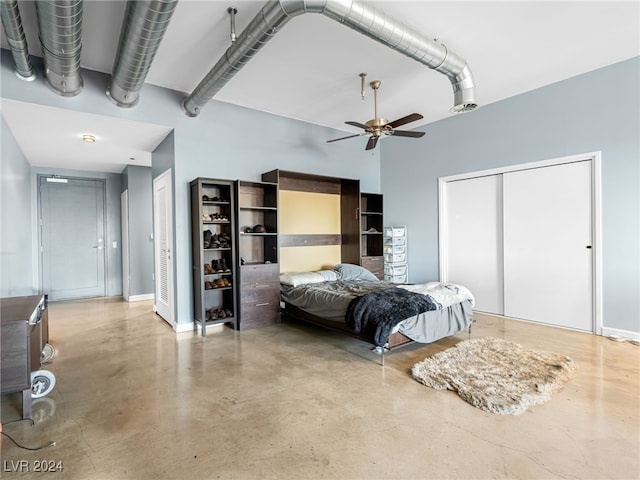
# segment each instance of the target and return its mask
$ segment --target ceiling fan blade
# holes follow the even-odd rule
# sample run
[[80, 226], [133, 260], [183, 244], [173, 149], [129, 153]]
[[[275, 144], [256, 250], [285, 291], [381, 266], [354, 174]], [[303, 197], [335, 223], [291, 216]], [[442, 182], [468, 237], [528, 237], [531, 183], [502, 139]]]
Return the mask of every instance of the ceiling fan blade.
[[349, 125], [350, 125], [361, 128], [366, 130], [367, 128], [367, 126], [361, 123], [353, 121], [346, 121], [345, 123]]
[[371, 136], [368, 141], [366, 146], [365, 150], [370, 150], [374, 148], [375, 148], [376, 145], [379, 138], [378, 136]]
[[391, 135], [396, 136], [408, 137], [419, 138], [425, 135], [425, 132], [408, 131], [400, 130], [394, 130], [391, 134]]
[[327, 140], [327, 143], [329, 143], [342, 140], [356, 137], [361, 136], [366, 134], [366, 132], [364, 132], [362, 133], [356, 134], [344, 137], [334, 139], [330, 140]]
[[416, 113], [413, 113], [406, 116], [386, 124], [392, 128], [393, 128], [412, 122], [423, 118], [424, 117], [420, 114]]

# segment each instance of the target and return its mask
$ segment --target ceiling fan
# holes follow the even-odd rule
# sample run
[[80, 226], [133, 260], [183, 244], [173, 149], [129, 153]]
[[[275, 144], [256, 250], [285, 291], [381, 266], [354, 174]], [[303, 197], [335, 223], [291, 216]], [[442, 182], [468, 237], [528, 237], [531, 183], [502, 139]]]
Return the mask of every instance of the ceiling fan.
[[[406, 137], [419, 138], [425, 135], [425, 132], [419, 132], [403, 130], [395, 130], [398, 127], [423, 118], [422, 114], [414, 113], [390, 122], [386, 119], [378, 117], [377, 96], [377, 92], [381, 84], [377, 79], [369, 83], [374, 93], [374, 110], [375, 118], [366, 122], [365, 124], [353, 121], [346, 121], [345, 123], [365, 130], [364, 132], [335, 139], [328, 140], [327, 143], [333, 142], [365, 135], [371, 135], [366, 145], [365, 150], [371, 150], [375, 147], [380, 137], [389, 135]], [[362, 81], [362, 95], [364, 99], [364, 76], [367, 74], [360, 74]]]

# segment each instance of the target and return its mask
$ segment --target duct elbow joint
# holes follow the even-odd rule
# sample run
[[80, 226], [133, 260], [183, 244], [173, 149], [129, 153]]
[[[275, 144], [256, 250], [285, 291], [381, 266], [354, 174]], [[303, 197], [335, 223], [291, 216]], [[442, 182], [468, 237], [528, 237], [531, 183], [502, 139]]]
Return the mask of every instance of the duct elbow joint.
[[195, 105], [193, 101], [190, 100], [190, 97], [186, 97], [181, 104], [182, 109], [185, 114], [189, 117], [194, 117], [198, 116], [200, 112], [200, 108], [196, 105]]
[[454, 106], [449, 110], [453, 113], [458, 113], [471, 111], [476, 109], [478, 106], [475, 96], [475, 85], [471, 71], [466, 63], [459, 74], [449, 77], [454, 91]]
[[108, 87], [106, 93], [109, 99], [116, 105], [123, 108], [129, 108], [133, 107], [138, 104], [139, 98], [139, 91], [130, 90], [126, 90], [120, 87], [116, 84], [112, 82]]

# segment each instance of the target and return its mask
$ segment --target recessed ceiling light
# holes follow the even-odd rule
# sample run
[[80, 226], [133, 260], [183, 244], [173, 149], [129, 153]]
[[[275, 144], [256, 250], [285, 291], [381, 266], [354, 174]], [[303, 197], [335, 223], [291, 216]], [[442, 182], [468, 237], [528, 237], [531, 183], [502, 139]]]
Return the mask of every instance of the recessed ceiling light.
[[91, 134], [83, 134], [82, 137], [83, 142], [94, 143], [96, 140], [95, 136]]

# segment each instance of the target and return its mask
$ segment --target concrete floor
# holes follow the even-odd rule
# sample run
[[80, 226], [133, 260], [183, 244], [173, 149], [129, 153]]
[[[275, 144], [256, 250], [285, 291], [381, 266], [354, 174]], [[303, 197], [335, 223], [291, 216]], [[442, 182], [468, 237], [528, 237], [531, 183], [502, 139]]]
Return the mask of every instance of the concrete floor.
[[[602, 337], [477, 314], [473, 337], [498, 336], [535, 348], [570, 355], [579, 366], [573, 378], [549, 403], [531, 408], [522, 416], [500, 416], [475, 409], [452, 392], [431, 390], [410, 378], [411, 365], [468, 337], [465, 332], [429, 345], [412, 345], [388, 354], [383, 368], [364, 342], [310, 326], [287, 323], [262, 329], [237, 332], [225, 327], [212, 330], [205, 339], [189, 332], [176, 335], [163, 320], [151, 313], [151, 301], [128, 304], [116, 298], [50, 303], [50, 341], [58, 351], [49, 368], [58, 378], [54, 391], [34, 404], [34, 425], [24, 422], [6, 424], [20, 416], [20, 395], [3, 395], [1, 417], [5, 431], [18, 442], [33, 447], [54, 440], [57, 446], [36, 452], [19, 449], [3, 436], [1, 442], [2, 478], [112, 479], [224, 479], [233, 478], [264, 479], [416, 479], [561, 478], [582, 479], [613, 478], [636, 479], [640, 477], [639, 391], [640, 349], [629, 343], [616, 343]], [[40, 460], [53, 461], [52, 466], [63, 468], [55, 473], [34, 473]], [[19, 464], [31, 471], [14, 472]]]

